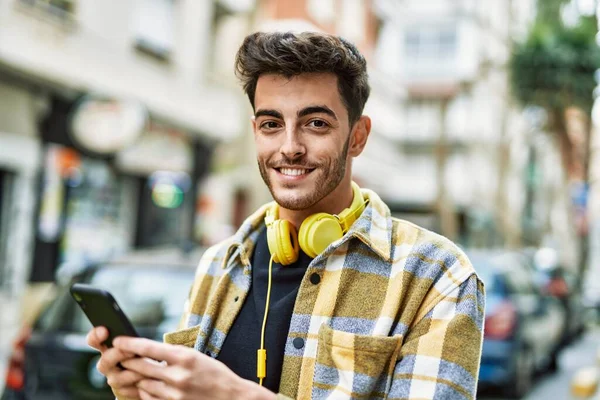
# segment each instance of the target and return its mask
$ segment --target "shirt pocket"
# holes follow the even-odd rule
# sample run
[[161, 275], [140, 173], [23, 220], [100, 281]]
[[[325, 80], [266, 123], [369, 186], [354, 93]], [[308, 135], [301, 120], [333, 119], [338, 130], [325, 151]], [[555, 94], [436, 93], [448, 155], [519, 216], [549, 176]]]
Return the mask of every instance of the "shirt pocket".
[[354, 334], [333, 329], [327, 324], [322, 324], [319, 330], [318, 337], [316, 360], [313, 380], [312, 399], [372, 399], [385, 398], [389, 390], [393, 373], [403, 340], [401, 334], [391, 337]]
[[188, 328], [164, 334], [163, 339], [165, 343], [177, 345], [182, 345], [188, 347], [193, 348], [196, 342], [199, 332], [199, 325]]

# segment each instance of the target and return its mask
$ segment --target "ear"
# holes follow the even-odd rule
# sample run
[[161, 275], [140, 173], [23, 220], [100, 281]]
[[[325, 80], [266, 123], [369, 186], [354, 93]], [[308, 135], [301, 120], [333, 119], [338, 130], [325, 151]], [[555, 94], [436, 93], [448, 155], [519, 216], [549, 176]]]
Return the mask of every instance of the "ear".
[[251, 118], [250, 117], [253, 133], [257, 134], [256, 133], [256, 119], [254, 115], [252, 115]]
[[349, 148], [348, 154], [353, 157], [356, 157], [361, 154], [365, 146], [371, 130], [371, 120], [369, 116], [363, 115], [359, 119], [354, 125], [353, 131], [351, 133], [353, 136]]

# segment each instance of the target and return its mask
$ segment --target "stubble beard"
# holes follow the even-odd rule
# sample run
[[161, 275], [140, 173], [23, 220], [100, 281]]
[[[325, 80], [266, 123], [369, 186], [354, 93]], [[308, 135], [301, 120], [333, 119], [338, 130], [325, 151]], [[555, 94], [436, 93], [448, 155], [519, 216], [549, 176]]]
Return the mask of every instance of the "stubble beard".
[[[267, 186], [274, 200], [283, 208], [296, 211], [307, 209], [315, 205], [333, 191], [340, 183], [344, 177], [346, 170], [346, 162], [348, 154], [350, 135], [345, 143], [342, 151], [339, 157], [330, 162], [326, 165], [319, 165], [310, 173], [315, 173], [320, 170], [321, 174], [317, 178], [315, 184], [314, 191], [301, 198], [295, 198], [291, 199], [283, 198], [277, 195], [269, 178], [268, 171], [272, 162], [263, 162], [259, 159], [257, 159], [260, 173], [263, 180]], [[284, 158], [286, 165], [302, 167], [306, 165], [304, 160], [294, 161]]]

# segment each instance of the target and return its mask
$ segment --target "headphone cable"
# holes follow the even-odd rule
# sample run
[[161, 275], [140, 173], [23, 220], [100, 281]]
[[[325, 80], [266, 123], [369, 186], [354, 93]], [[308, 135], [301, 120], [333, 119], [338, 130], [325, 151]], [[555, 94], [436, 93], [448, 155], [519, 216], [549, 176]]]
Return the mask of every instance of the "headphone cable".
[[275, 255], [273, 254], [270, 259], [269, 266], [268, 284], [266, 302], [265, 307], [265, 311], [263, 320], [261, 332], [261, 343], [260, 348], [257, 352], [257, 376], [259, 379], [259, 383], [262, 387], [263, 381], [266, 376], [266, 349], [264, 348], [265, 332], [270, 300], [272, 277], [272, 266], [273, 260]]

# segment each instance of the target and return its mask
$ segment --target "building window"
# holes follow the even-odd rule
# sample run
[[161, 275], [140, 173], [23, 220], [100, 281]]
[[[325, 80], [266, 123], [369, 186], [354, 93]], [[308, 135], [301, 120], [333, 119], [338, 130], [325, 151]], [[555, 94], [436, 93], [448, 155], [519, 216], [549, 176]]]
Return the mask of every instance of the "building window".
[[174, 47], [174, 0], [139, 0], [135, 20], [134, 28], [135, 46], [137, 50], [162, 60], [167, 60], [171, 57]]
[[456, 29], [452, 28], [448, 28], [438, 32], [437, 38], [438, 40], [438, 48], [441, 56], [452, 56], [456, 53], [457, 49], [457, 38]]
[[420, 53], [421, 49], [421, 35], [419, 31], [410, 31], [405, 33], [405, 52], [407, 56], [418, 57]]
[[50, 17], [61, 20], [68, 21], [73, 21], [77, 10], [77, 0], [18, 0], [16, 4], [26, 10], [31, 11], [46, 17]]
[[405, 51], [406, 56], [411, 58], [412, 61], [438, 60], [441, 58], [453, 57], [456, 53], [457, 49], [457, 35], [455, 27], [444, 27], [436, 29], [429, 27], [418, 27], [420, 28], [410, 30], [406, 32], [404, 37]]

